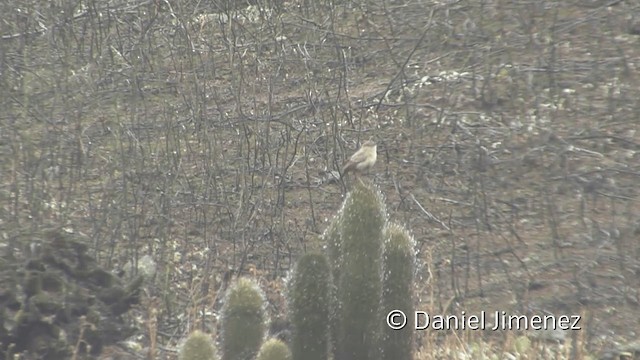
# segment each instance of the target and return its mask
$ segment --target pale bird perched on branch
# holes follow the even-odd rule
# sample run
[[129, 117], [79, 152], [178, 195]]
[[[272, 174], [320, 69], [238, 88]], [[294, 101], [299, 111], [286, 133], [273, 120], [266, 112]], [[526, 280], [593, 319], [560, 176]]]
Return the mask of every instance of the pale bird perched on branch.
[[359, 150], [351, 156], [349, 160], [345, 163], [342, 169], [342, 174], [343, 176], [350, 172], [362, 173], [370, 169], [375, 163], [377, 159], [377, 145], [371, 140], [367, 140], [369, 141], [364, 142]]

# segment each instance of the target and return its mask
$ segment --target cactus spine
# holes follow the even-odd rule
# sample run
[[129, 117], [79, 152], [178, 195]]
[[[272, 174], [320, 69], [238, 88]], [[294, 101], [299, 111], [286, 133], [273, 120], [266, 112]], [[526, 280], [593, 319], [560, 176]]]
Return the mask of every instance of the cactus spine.
[[364, 360], [379, 358], [378, 342], [382, 324], [380, 313], [383, 231], [387, 216], [381, 192], [371, 184], [357, 182], [345, 200], [339, 216], [339, 224], [341, 232], [341, 245], [340, 278], [338, 282], [337, 297], [341, 324], [338, 331], [335, 360], [353, 359]]
[[293, 326], [292, 348], [293, 360], [326, 360], [328, 356], [328, 340], [330, 296], [330, 271], [327, 259], [321, 254], [306, 254], [298, 261], [289, 292], [291, 308], [291, 318]]
[[260, 349], [256, 360], [292, 360], [292, 355], [288, 347], [281, 341], [277, 339], [273, 338], [264, 343]]
[[381, 359], [398, 360], [412, 360], [413, 344], [413, 315], [414, 311], [413, 302], [413, 279], [415, 267], [414, 241], [408, 232], [402, 227], [396, 224], [389, 224], [385, 229], [385, 246], [383, 263], [384, 267], [382, 300], [383, 314], [385, 315], [394, 310], [401, 310], [407, 317], [407, 326], [400, 330], [393, 330], [387, 326], [383, 327]]
[[211, 338], [206, 334], [197, 330], [190, 334], [180, 350], [179, 355], [179, 360], [217, 360], [216, 351]]
[[257, 353], [264, 338], [266, 323], [266, 313], [264, 307], [264, 295], [257, 285], [251, 280], [244, 278], [240, 278], [232, 288], [228, 291], [222, 311], [222, 360], [244, 360], [253, 358]]

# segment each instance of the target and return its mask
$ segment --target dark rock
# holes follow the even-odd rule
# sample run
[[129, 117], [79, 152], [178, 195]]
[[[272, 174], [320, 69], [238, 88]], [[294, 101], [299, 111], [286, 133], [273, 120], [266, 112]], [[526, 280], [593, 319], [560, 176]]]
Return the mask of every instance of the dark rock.
[[31, 258], [20, 260], [16, 257], [0, 263], [0, 281], [3, 285], [0, 291], [0, 353], [4, 355], [23, 354], [25, 358], [44, 359], [59, 359], [70, 358], [75, 350], [79, 355], [86, 354], [97, 355], [103, 347], [125, 339], [135, 331], [125, 315], [137, 302], [142, 280], [137, 278], [127, 283], [101, 268], [93, 258], [87, 254], [88, 249], [85, 240], [61, 230], [50, 230], [44, 233], [29, 235], [42, 240], [38, 252], [30, 252]]

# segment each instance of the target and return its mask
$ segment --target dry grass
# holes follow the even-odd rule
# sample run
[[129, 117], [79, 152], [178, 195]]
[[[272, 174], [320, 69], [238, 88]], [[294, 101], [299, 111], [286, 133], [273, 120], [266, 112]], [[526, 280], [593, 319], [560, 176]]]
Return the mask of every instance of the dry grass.
[[[264, 0], [249, 7], [232, 2], [67, 2], [53, 8], [40, 1], [1, 4], [2, 101], [0, 120], [1, 226], [9, 245], [21, 247], [13, 233], [60, 222], [91, 237], [95, 256], [109, 268], [118, 268], [149, 253], [160, 267], [148, 298], [152, 306], [139, 309], [153, 326], [142, 341], [162, 358], [171, 358], [176, 341], [197, 327], [214, 333], [221, 295], [232, 276], [253, 275], [267, 291], [273, 315], [284, 312], [283, 279], [300, 253], [323, 245], [317, 240], [341, 202], [346, 186], [328, 179], [360, 142], [373, 135], [380, 140], [374, 180], [385, 192], [390, 215], [413, 231], [421, 254], [418, 309], [440, 314], [502, 310], [518, 314], [584, 314], [586, 330], [566, 334], [559, 346], [540, 351], [547, 343], [538, 340], [515, 358], [581, 358], [638, 337], [640, 209], [637, 186], [640, 172], [639, 93], [637, 70], [640, 53], [633, 14], [640, 10], [634, 2], [509, 1], [463, 2], [416, 1], [280, 2]], [[513, 353], [519, 332], [428, 332], [420, 333], [418, 359], [501, 358]]]

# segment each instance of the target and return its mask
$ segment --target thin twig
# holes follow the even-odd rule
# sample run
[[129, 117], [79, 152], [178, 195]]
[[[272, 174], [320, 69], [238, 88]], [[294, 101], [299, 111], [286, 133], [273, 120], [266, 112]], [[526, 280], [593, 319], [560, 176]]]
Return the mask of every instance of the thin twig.
[[438, 223], [445, 229], [448, 231], [452, 230], [446, 225], [446, 224], [437, 218], [425, 209], [417, 200], [412, 193], [411, 195], [410, 193], [411, 198], [418, 206], [427, 216], [429, 218], [434, 221]]

